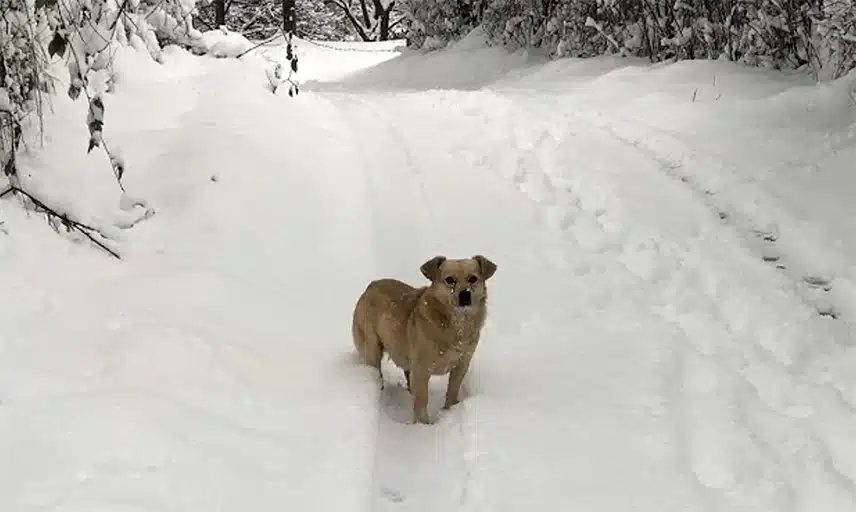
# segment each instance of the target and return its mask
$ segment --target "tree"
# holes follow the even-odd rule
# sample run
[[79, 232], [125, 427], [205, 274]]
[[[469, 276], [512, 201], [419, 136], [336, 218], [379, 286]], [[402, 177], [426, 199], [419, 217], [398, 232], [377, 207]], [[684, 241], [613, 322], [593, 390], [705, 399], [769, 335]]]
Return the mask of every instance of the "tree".
[[283, 12], [282, 17], [282, 24], [283, 32], [287, 34], [294, 34], [296, 31], [295, 0], [282, 0], [282, 8]]
[[[441, 47], [447, 42], [463, 35], [476, 26], [482, 26], [492, 43], [501, 44], [510, 48], [540, 48], [555, 56], [589, 57], [606, 54], [645, 57], [655, 62], [685, 59], [725, 59], [750, 65], [778, 69], [798, 69], [814, 72], [827, 78], [840, 77], [856, 67], [856, 5], [853, 0], [493, 0], [397, 0], [406, 16], [409, 42], [428, 49]], [[330, 0], [340, 4], [348, 0]]]
[[405, 19], [401, 16], [393, 17], [395, 12], [396, 0], [326, 0], [327, 3], [339, 9], [351, 23], [359, 36], [364, 41], [384, 41], [389, 40], [393, 29]]
[[[238, 32], [252, 40], [265, 40], [278, 34], [283, 25], [283, 0], [225, 0], [225, 24], [229, 30]], [[301, 37], [320, 40], [345, 40], [354, 38], [354, 31], [350, 24], [339, 10], [325, 4], [323, 0], [294, 0], [295, 34]], [[194, 23], [210, 30], [218, 28], [216, 3], [201, 5], [194, 15]]]
[[[89, 105], [85, 121], [89, 134], [86, 152], [98, 149], [106, 153], [118, 186], [124, 194], [123, 179], [127, 166], [105, 136], [104, 115], [116, 76], [112, 59], [117, 46], [131, 45], [146, 50], [156, 62], [162, 62], [161, 44], [174, 44], [194, 48], [202, 47], [201, 34], [193, 28], [183, 0], [13, 0], [2, 0], [0, 4], [0, 165], [0, 197], [18, 196], [25, 206], [45, 215], [52, 227], [81, 234], [118, 259], [119, 253], [109, 248], [109, 238], [103, 233], [76, 220], [73, 212], [51, 205], [32, 191], [28, 178], [18, 171], [16, 155], [31, 135], [41, 138], [44, 123], [43, 108], [48, 96], [56, 92], [56, 83], [50, 73], [53, 59], [64, 59], [69, 75], [67, 94], [73, 100], [84, 99]], [[145, 218], [151, 214], [144, 201], [130, 200], [123, 195], [123, 201], [146, 209]]]
[[227, 9], [226, 0], [213, 0], [213, 2], [215, 13], [215, 25], [218, 27], [222, 27], [226, 25], [226, 17]]

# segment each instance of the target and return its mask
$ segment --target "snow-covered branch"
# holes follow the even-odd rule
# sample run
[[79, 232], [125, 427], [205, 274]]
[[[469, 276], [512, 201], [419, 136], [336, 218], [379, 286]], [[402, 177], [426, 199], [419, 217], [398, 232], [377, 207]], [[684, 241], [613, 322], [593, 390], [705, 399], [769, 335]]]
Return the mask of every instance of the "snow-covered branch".
[[613, 53], [643, 57], [656, 61], [683, 59], [712, 59], [723, 58], [751, 65], [781, 69], [805, 69], [836, 77], [856, 68], [856, 0], [815, 0], [809, 1], [749, 0], [714, 2], [706, 0], [640, 0], [634, 1], [594, 0], [401, 0], [400, 9], [407, 15], [408, 39], [417, 46], [435, 48], [463, 35], [476, 26], [483, 27], [492, 42], [515, 48], [542, 48], [557, 56], [587, 57]]
[[126, 167], [116, 148], [112, 148], [106, 140], [105, 113], [108, 109], [108, 95], [112, 92], [116, 76], [113, 70], [113, 61], [119, 46], [131, 46], [147, 50], [154, 60], [161, 61], [161, 44], [172, 43], [191, 47], [201, 44], [201, 34], [193, 28], [190, 19], [196, 0], [6, 0], [0, 3], [0, 162], [4, 179], [0, 184], [4, 191], [24, 197], [47, 215], [51, 222], [56, 221], [89, 237], [93, 231], [71, 220], [68, 213], [60, 213], [32, 195], [20, 178], [16, 155], [32, 134], [42, 135], [44, 122], [43, 107], [47, 96], [56, 93], [56, 80], [47, 72], [54, 59], [62, 59], [68, 71], [67, 94], [73, 101], [84, 97], [88, 106], [85, 122], [89, 135], [87, 151], [99, 148], [105, 152], [119, 188], [125, 191], [122, 182]]
[[[263, 40], [276, 36], [282, 26], [282, 0], [231, 0], [226, 4], [225, 24], [228, 29], [239, 33], [251, 40]], [[355, 35], [352, 23], [348, 21], [340, 8], [327, 4], [325, 0], [298, 0], [295, 7], [295, 14], [297, 26], [297, 33], [299, 37], [317, 40], [353, 40]], [[211, 29], [218, 28], [216, 21], [216, 14], [213, 3], [206, 5], [201, 5], [194, 15], [195, 22], [201, 26]]]

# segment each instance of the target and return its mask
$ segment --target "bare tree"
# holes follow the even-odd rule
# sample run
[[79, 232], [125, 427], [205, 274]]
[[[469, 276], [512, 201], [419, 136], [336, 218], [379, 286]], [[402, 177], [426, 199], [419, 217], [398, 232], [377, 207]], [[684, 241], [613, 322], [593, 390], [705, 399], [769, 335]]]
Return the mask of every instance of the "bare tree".
[[403, 16], [393, 20], [392, 16], [394, 11], [396, 0], [327, 0], [326, 3], [340, 9], [351, 23], [362, 40], [367, 41], [385, 41], [389, 39], [393, 28], [402, 21]]

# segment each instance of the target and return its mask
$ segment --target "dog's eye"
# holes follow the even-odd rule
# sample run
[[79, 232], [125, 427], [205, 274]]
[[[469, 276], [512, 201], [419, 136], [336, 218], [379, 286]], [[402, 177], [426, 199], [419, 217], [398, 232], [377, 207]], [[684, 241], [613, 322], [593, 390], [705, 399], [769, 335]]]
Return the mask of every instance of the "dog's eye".
[[445, 282], [450, 285], [452, 285], [456, 284], [456, 280], [454, 277], [448, 276], [450, 277], [446, 277]]
[[470, 275], [468, 278], [468, 282], [471, 284], [473, 284], [477, 282], [478, 280], [478, 278], [474, 275]]

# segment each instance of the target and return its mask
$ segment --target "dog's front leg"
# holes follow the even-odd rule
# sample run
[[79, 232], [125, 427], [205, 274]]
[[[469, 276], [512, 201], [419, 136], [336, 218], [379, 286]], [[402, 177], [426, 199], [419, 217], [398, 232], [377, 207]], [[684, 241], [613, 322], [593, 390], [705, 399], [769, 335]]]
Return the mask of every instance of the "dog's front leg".
[[410, 378], [411, 392], [413, 399], [413, 419], [414, 423], [429, 423], [427, 411], [429, 392], [429, 387], [430, 373], [425, 369], [418, 366], [411, 367]]
[[459, 402], [459, 393], [461, 385], [470, 365], [471, 357], [464, 357], [456, 366], [451, 369], [449, 376], [445, 400], [443, 408], [448, 409]]

